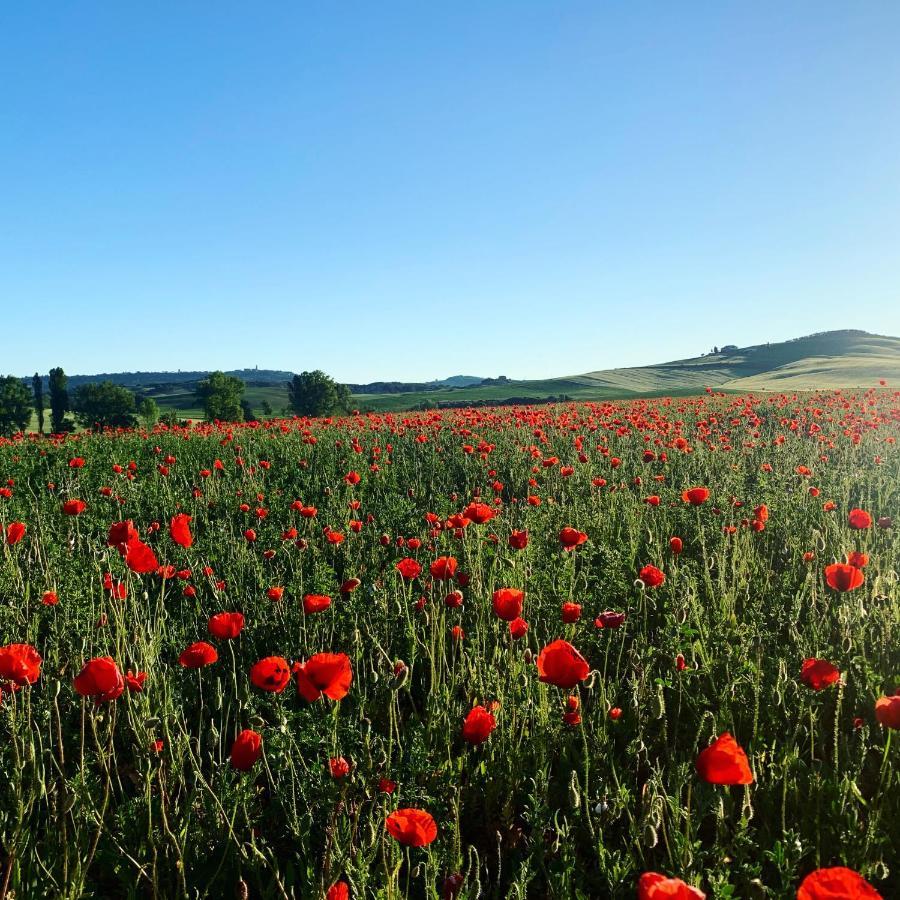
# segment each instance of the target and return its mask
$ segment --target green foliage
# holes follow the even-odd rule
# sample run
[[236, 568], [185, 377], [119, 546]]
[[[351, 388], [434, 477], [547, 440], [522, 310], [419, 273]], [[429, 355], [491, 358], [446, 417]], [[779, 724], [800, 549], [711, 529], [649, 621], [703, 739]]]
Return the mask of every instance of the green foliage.
[[35, 373], [32, 379], [32, 386], [34, 405], [38, 419], [38, 433], [42, 434], [44, 429], [44, 422], [45, 418], [44, 413], [45, 408], [44, 403], [43, 378], [39, 373]]
[[156, 424], [160, 417], [160, 410], [156, 401], [152, 398], [148, 397], [144, 397], [139, 402], [137, 408], [138, 415], [143, 425], [147, 428], [151, 428]]
[[50, 398], [51, 420], [51, 430], [55, 435], [66, 431], [65, 413], [69, 410], [69, 397], [67, 389], [67, 377], [61, 367], [57, 367], [50, 370], [48, 384]]
[[301, 416], [326, 416], [348, 411], [351, 402], [349, 390], [346, 385], [338, 384], [329, 376], [320, 370], [310, 372], [306, 371], [294, 377], [288, 384], [289, 405], [292, 411]]
[[132, 427], [136, 422], [136, 399], [132, 391], [108, 381], [97, 383], [87, 383], [76, 388], [71, 397], [71, 406], [76, 415], [77, 421], [84, 427]]
[[238, 378], [219, 371], [212, 373], [197, 385], [196, 395], [204, 410], [207, 421], [242, 421], [243, 413], [241, 402], [245, 387], [244, 382]]
[[30, 419], [32, 410], [31, 399], [31, 394], [19, 378], [10, 375], [0, 378], [0, 434], [8, 434], [24, 431]]

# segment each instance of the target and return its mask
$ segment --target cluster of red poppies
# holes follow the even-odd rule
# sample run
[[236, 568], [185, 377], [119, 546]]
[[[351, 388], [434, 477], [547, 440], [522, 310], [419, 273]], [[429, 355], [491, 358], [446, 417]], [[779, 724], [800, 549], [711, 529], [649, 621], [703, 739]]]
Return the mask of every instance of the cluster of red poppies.
[[[258, 490], [250, 476], [274, 478], [279, 463], [242, 453], [240, 427], [219, 423], [157, 432], [169, 439], [208, 440], [235, 447], [233, 462], [203, 458], [204, 467], [183, 479], [196, 506], [167, 505], [165, 516], [145, 527], [130, 506], [96, 521], [93, 552], [104, 559], [103, 589], [109, 601], [126, 600], [129, 589], [159, 579], [183, 584], [182, 594], [189, 599], [204, 589], [193, 573], [201, 571], [211, 580], [216, 606], [206, 606], [201, 618], [186, 618], [189, 627], [168, 659], [200, 674], [183, 674], [186, 682], [201, 684], [207, 667], [222, 666], [244, 631], [252, 637], [259, 621], [250, 604], [228, 602], [225, 583], [198, 553], [192, 526], [201, 545], [206, 539], [203, 507], [213, 512], [224, 496], [216, 491], [233, 468], [254, 488], [237, 487], [237, 498], [225, 497], [230, 513], [241, 516], [233, 533], [238, 550], [260, 566], [283, 555], [310, 552], [330, 561], [347, 559], [356, 542], [368, 542], [386, 561], [378, 572], [335, 564], [327, 575], [294, 592], [297, 583], [274, 576], [263, 583], [266, 610], [283, 609], [295, 599], [307, 622], [322, 623], [392, 578], [397, 597], [406, 597], [404, 615], [439, 609], [456, 658], [466, 658], [471, 641], [463, 628], [469, 607], [479, 606], [494, 625], [491, 638], [526, 661], [528, 678], [564, 692], [556, 696], [562, 710], [560, 733], [577, 736], [592, 708], [584, 686], [592, 677], [592, 639], [612, 631], [626, 636], [637, 619], [626, 595], [614, 594], [602, 603], [577, 591], [552, 602], [552, 614], [570, 640], [544, 633], [548, 604], [512, 566], [488, 585], [471, 576], [472, 544], [522, 561], [541, 545], [552, 545], [553, 558], [574, 575], [582, 559], [599, 543], [589, 517], [570, 515], [571, 508], [557, 499], [580, 478], [593, 499], [630, 492], [642, 518], [657, 521], [667, 508], [677, 510], [680, 536], [666, 528], [651, 546], [640, 544], [625, 576], [647, 610], [679, 583], [679, 566], [690, 557], [695, 539], [690, 524], [696, 520], [699, 534], [711, 519], [715, 536], [728, 548], [730, 540], [764, 541], [766, 528], [778, 525], [780, 510], [772, 498], [773, 517], [767, 504], [726, 494], [710, 476], [712, 488], [683, 480], [675, 490], [668, 490], [662, 464], [697, 453], [737, 455], [741, 449], [776, 451], [794, 434], [818, 450], [789, 471], [795, 496], [820, 509], [841, 541], [829, 563], [818, 562], [823, 545], [801, 557], [810, 566], [794, 565], [823, 594], [822, 584], [837, 595], [859, 590], [878, 581], [877, 570], [884, 563], [871, 536], [890, 534], [892, 518], [821, 497], [827, 485], [816, 477], [841, 434], [852, 446], [881, 429], [884, 445], [872, 465], [881, 465], [892, 447], [899, 414], [863, 404], [849, 410], [838, 397], [831, 405], [809, 404], [799, 410], [786, 399], [771, 402], [781, 432], [763, 447], [761, 400], [740, 397], [714, 408], [703, 398], [678, 401], [673, 415], [670, 404], [595, 404], [551, 413], [542, 409], [470, 410], [403, 417], [357, 416], [340, 423], [285, 419], [255, 427], [272, 439], [300, 432], [305, 448], [332, 437], [337, 448], [353, 454], [370, 453], [369, 467], [339, 468], [322, 498], [277, 501], [283, 489]], [[429, 508], [414, 535], [387, 534], [364, 498], [365, 481], [395, 462], [392, 441], [411, 434], [416, 445], [434, 444], [435, 454], [461, 453], [469, 467], [483, 464], [488, 480], [461, 498], [454, 492], [440, 515]], [[268, 694], [286, 696], [285, 705], [315, 714], [317, 701], [339, 703], [352, 692], [357, 667], [357, 691], [370, 660], [342, 652], [304, 652], [299, 659], [278, 655], [261, 656], [238, 655], [237, 677], [256, 701]], [[127, 670], [126, 651], [119, 647], [113, 656], [94, 656], [68, 674], [74, 694], [94, 701], [78, 708], [86, 711], [149, 688], [163, 673]], [[684, 760], [707, 785], [750, 786], [755, 780], [750, 756], [720, 720], [710, 744]], [[503, 737], [508, 724], [506, 703], [472, 692], [453, 717], [456, 747], [476, 758]], [[847, 868], [835, 867], [811, 871], [797, 888], [798, 900], [845, 897], [876, 898], [880, 895], [862, 876]], [[814, 693], [854, 682], [853, 671], [840, 656], [813, 646], [796, 654], [797, 679]], [[170, 487], [180, 473], [178, 456], [156, 447], [153, 466], [114, 464], [115, 481], [100, 487], [101, 503], [126, 504], [122, 482], [133, 485], [151, 477]], [[384, 828], [400, 845], [425, 848], [438, 838], [439, 825], [424, 803], [385, 811]], [[43, 661], [37, 647], [25, 642], [0, 646], [0, 696], [39, 683]], [[264, 755], [272, 755], [272, 732], [244, 715], [231, 733], [230, 765], [237, 772], [251, 772]], [[678, 878], [645, 871], [636, 885], [640, 899], [703, 898], [706, 894]], [[497, 443], [483, 438], [493, 431], [517, 434], [509, 454], [520, 453], [529, 468], [520, 490], [512, 491], [497, 459]], [[52, 503], [53, 515], [71, 531], [88, 528], [99, 503], [83, 492]], [[884, 729], [900, 729], [900, 695], [883, 686], [864, 694], [866, 708]], [[40, 539], [40, 524], [18, 509], [25, 522], [2, 518], [8, 559]], [[361, 758], [336, 741], [324, 771], [343, 786], [353, 781]], [[686, 647], [676, 655], [677, 646], [667, 651], [666, 664], [676, 672], [697, 673], [697, 660]], [[622, 708], [610, 697], [600, 710], [610, 728], [625, 731]], [[85, 455], [70, 458], [67, 467], [75, 473], [89, 468], [89, 438], [76, 435], [56, 442], [82, 441]], [[729, 727], [744, 741], [763, 780], [760, 750], [737, 723]], [[64, 587], [37, 591], [43, 606], [66, 605]], [[454, 872], [444, 880], [444, 897], [456, 897], [463, 885], [463, 875]], [[519, 513], [540, 516], [553, 510], [552, 527], [528, 533], [533, 521]], [[303, 646], [308, 650], [349, 645], [317, 635]], [[327, 892], [330, 900], [349, 897], [349, 883], [338, 879]], [[637, 451], [628, 457], [615, 441], [636, 436]], [[404, 662], [393, 661], [395, 683], [401, 683], [410, 671]], [[75, 480], [60, 492], [52, 481], [47, 487], [50, 496], [75, 492], [81, 485]], [[378, 782], [379, 791], [391, 796], [399, 784], [383, 776]], [[345, 505], [336, 515], [330, 491], [341, 492]], [[15, 498], [13, 479], [0, 492], [0, 501]], [[46, 653], [43, 641], [30, 632], [15, 636], [30, 639]], [[571, 434], [571, 459], [559, 449]], [[631, 461], [640, 473], [621, 479]], [[773, 463], [762, 462], [758, 474], [771, 474]], [[816, 649], [841, 664], [819, 656], [799, 657]], [[234, 776], [234, 784], [247, 785], [252, 778]], [[297, 471], [307, 471], [309, 460], [298, 460]], [[855, 499], [875, 510], [875, 499]], [[599, 462], [603, 469], [578, 469]], [[367, 448], [364, 444], [369, 431], [375, 435]], [[180, 558], [182, 568], [165, 561]], [[692, 411], [692, 430], [684, 425]], [[405, 487], [410, 500], [416, 487]], [[21, 438], [14, 451], [28, 445]]]

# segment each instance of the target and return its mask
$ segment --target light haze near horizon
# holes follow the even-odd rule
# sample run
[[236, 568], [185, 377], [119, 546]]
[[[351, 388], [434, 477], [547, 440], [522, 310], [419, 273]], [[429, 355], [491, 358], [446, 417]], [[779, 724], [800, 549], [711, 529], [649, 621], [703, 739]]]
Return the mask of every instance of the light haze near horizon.
[[763, 343], [841, 327], [900, 335], [900, 4], [893, 2], [616, 3], [506, 1], [493, 3], [114, 4], [6, 4], [0, 14], [0, 298], [4, 334], [0, 372], [25, 375], [61, 364], [70, 375], [117, 371], [233, 368], [324, 369], [341, 381], [428, 380], [457, 373], [534, 379], [695, 356], [715, 345]]

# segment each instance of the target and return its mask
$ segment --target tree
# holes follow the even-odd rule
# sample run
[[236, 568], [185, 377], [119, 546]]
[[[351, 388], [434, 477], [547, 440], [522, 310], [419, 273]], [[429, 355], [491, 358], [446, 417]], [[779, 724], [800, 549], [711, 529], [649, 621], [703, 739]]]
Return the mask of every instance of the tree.
[[9, 434], [24, 431], [30, 421], [32, 409], [30, 392], [19, 378], [10, 375], [0, 379], [0, 433]]
[[273, 409], [270, 402], [266, 399], [263, 399], [260, 406], [261, 411], [264, 417], [271, 417], [273, 414]]
[[153, 398], [145, 397], [139, 403], [137, 409], [139, 417], [146, 428], [152, 428], [158, 421], [160, 417], [160, 412], [158, 404]]
[[132, 427], [136, 424], [135, 410], [136, 406], [135, 395], [126, 388], [108, 381], [83, 384], [73, 392], [71, 405], [78, 421], [85, 427], [101, 426]]
[[35, 373], [32, 380], [32, 387], [34, 399], [34, 406], [37, 413], [38, 423], [38, 432], [43, 435], [44, 425], [44, 410], [43, 379], [38, 373]]
[[240, 402], [244, 422], [254, 422], [258, 421], [250, 401], [246, 399], [242, 399]]
[[65, 415], [69, 408], [69, 398], [67, 388], [67, 377], [61, 367], [50, 369], [49, 376], [49, 386], [51, 417], [51, 432], [57, 434], [66, 430]]
[[207, 421], [242, 421], [241, 401], [245, 387], [244, 382], [238, 378], [218, 371], [212, 373], [205, 379], [198, 383], [196, 394], [203, 406]]
[[336, 383], [333, 379], [320, 370], [295, 375], [288, 385], [289, 402], [292, 411], [299, 415], [308, 416], [325, 416], [340, 412], [347, 412], [350, 404], [350, 391], [346, 385]]

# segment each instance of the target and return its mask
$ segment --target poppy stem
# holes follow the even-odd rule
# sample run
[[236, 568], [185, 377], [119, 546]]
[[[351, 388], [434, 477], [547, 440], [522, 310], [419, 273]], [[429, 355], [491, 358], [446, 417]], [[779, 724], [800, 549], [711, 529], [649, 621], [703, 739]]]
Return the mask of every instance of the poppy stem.
[[691, 813], [692, 791], [693, 780], [688, 780], [687, 792], [685, 822], [685, 831], [682, 868], [686, 870], [690, 862], [691, 832]]

